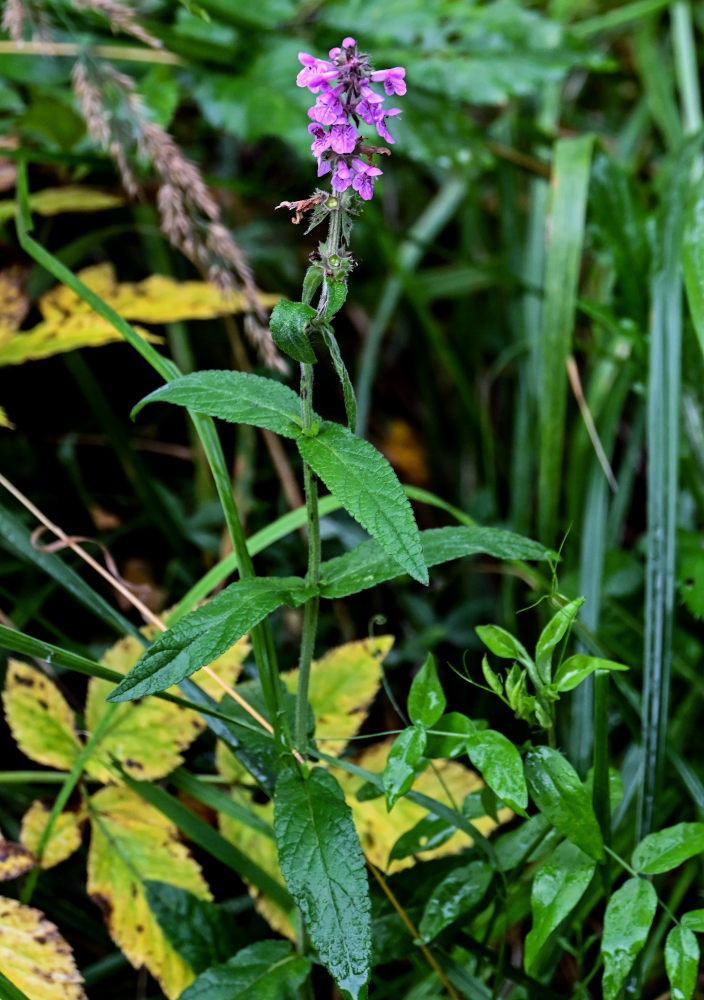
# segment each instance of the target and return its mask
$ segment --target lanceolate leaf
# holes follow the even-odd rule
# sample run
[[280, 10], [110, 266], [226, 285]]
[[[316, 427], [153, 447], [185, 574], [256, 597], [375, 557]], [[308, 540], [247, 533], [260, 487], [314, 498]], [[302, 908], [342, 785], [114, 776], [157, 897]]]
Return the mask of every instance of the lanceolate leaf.
[[[537, 543], [505, 530], [475, 526], [458, 526], [427, 530], [420, 533], [423, 556], [427, 567], [467, 556], [486, 554], [502, 559], [533, 560], [548, 560], [554, 553]], [[389, 562], [388, 556], [376, 541], [371, 540], [361, 544], [343, 555], [327, 561], [321, 567], [321, 595], [330, 598], [343, 597], [369, 588], [400, 575], [402, 571]]]
[[554, 650], [574, 621], [581, 606], [584, 602], [584, 597], [579, 597], [558, 610], [542, 631], [536, 646], [536, 665], [539, 675], [546, 684], [551, 680], [551, 663]]
[[205, 605], [195, 609], [180, 619], [174, 627], [161, 634], [107, 699], [112, 702], [130, 700], [160, 691], [178, 683], [223, 653], [269, 613], [282, 604], [297, 607], [311, 595], [312, 591], [299, 577], [241, 579], [232, 584]]
[[475, 861], [467, 865], [455, 869], [436, 887], [426, 905], [419, 926], [420, 939], [426, 943], [436, 937], [442, 930], [480, 902], [489, 888], [493, 874], [489, 865], [481, 861]]
[[671, 986], [672, 1000], [691, 1000], [696, 985], [698, 968], [700, 956], [700, 948], [695, 934], [689, 929], [678, 924], [669, 932], [665, 946], [665, 964], [667, 973]]
[[536, 872], [531, 893], [532, 928], [527, 936], [525, 944], [525, 968], [531, 975], [536, 969], [540, 952], [550, 936], [575, 907], [588, 887], [596, 867], [595, 862], [579, 848], [566, 839], [555, 850]]
[[260, 941], [244, 949], [222, 964], [214, 966], [201, 974], [183, 993], [178, 1000], [280, 1000], [297, 995], [296, 991], [308, 974], [311, 963], [309, 959], [294, 952], [290, 944], [284, 941]]
[[267, 429], [286, 437], [296, 437], [300, 432], [300, 400], [292, 389], [272, 379], [239, 371], [222, 371], [214, 370], [188, 374], [165, 384], [141, 400], [131, 411], [134, 418], [147, 403], [162, 401], [184, 406], [196, 411], [231, 422], [248, 424]]
[[528, 793], [520, 754], [511, 741], [498, 731], [489, 729], [474, 731], [467, 739], [467, 751], [472, 764], [477, 768], [490, 788], [511, 808], [519, 812], [524, 812], [528, 802]]
[[277, 781], [274, 826], [281, 868], [291, 893], [303, 913], [313, 945], [340, 987], [357, 1000], [369, 977], [371, 954], [371, 923], [369, 891], [363, 855], [350, 810], [345, 802], [343, 793], [333, 776], [320, 768], [314, 768], [306, 779], [293, 770], [284, 770]]
[[425, 731], [422, 727], [413, 726], [406, 729], [397, 736], [390, 750], [383, 777], [387, 809], [391, 810], [396, 801], [411, 788], [418, 772], [417, 767], [423, 756], [427, 738]]
[[636, 871], [646, 874], [658, 874], [671, 870], [690, 858], [704, 852], [704, 823], [681, 823], [646, 836], [636, 847], [632, 856], [632, 866]]
[[420, 537], [412, 510], [399, 481], [387, 460], [368, 442], [355, 436], [349, 429], [326, 421], [316, 437], [299, 437], [297, 443], [302, 457], [354, 518], [370, 533], [388, 556], [419, 582], [427, 584], [428, 574], [421, 547]]
[[603, 839], [589, 797], [574, 768], [557, 750], [547, 747], [541, 747], [528, 752], [525, 761], [525, 772], [530, 794], [541, 812], [559, 831], [591, 857], [599, 861], [604, 859]]
[[554, 675], [554, 684], [558, 691], [563, 692], [572, 690], [576, 687], [588, 676], [598, 670], [619, 671], [629, 670], [626, 665], [616, 662], [582, 654], [575, 654], [562, 662]]
[[601, 949], [604, 962], [603, 993], [605, 1000], [615, 1000], [637, 956], [645, 942], [656, 911], [657, 897], [652, 884], [640, 878], [631, 878], [611, 896], [605, 912]]
[[355, 392], [336, 339], [332, 329], [325, 323], [320, 330], [324, 342], [328, 349], [330, 357], [341, 384], [349, 429], [354, 433], [356, 429], [356, 412], [357, 406]]
[[428, 654], [425, 662], [418, 673], [414, 677], [408, 697], [408, 710], [411, 721], [426, 727], [433, 726], [442, 715], [446, 706], [446, 699], [438, 677], [435, 660], [432, 654]]
[[281, 351], [298, 362], [313, 364], [317, 359], [309, 340], [308, 333], [308, 323], [315, 318], [316, 312], [310, 305], [302, 302], [292, 302], [282, 298], [276, 305], [271, 315], [270, 328], [274, 341]]

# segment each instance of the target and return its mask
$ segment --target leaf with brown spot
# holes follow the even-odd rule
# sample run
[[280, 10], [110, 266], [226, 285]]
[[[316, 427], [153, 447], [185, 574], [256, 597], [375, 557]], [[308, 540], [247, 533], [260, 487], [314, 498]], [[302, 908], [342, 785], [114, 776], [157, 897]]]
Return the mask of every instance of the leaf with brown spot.
[[176, 827], [160, 812], [132, 792], [120, 786], [109, 786], [100, 790], [88, 801], [92, 833], [88, 859], [88, 892], [103, 911], [112, 938], [134, 967], [146, 966], [159, 982], [167, 997], [176, 998], [194, 978], [193, 972], [167, 941], [148, 905], [143, 884], [148, 880], [162, 881], [187, 890], [202, 899], [212, 899], [198, 865], [178, 839]]
[[0, 898], [0, 971], [31, 1000], [86, 1000], [82, 978], [76, 967], [71, 948], [59, 933], [57, 927], [38, 910], [20, 903], [13, 899]]
[[[41, 869], [48, 869], [67, 859], [78, 849], [81, 843], [81, 826], [85, 819], [85, 813], [67, 810], [57, 816], [47, 843], [41, 856], [40, 865]], [[34, 854], [38, 854], [39, 846], [51, 809], [49, 805], [41, 799], [36, 799], [23, 817], [20, 836], [21, 843]]]
[[12, 659], [9, 662], [3, 698], [6, 718], [16, 743], [26, 756], [39, 763], [65, 771], [70, 771], [82, 747], [74, 728], [74, 714], [56, 685], [40, 671], [20, 661]]
[[36, 863], [36, 859], [31, 851], [25, 846], [5, 839], [0, 832], [0, 881], [5, 881], [17, 878], [32, 869]]

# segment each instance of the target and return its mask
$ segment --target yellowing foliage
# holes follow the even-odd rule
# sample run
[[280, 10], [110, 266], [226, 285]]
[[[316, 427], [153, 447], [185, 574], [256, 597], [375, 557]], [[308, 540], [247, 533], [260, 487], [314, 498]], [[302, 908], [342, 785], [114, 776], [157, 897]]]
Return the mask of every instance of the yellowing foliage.
[[[68, 185], [58, 188], [48, 188], [29, 196], [30, 208], [33, 213], [45, 216], [54, 216], [67, 212], [91, 212], [118, 207], [125, 202], [123, 197], [87, 186], [77, 185]], [[15, 216], [17, 209], [16, 198], [0, 200], [0, 224]]]
[[0, 881], [6, 881], [16, 878], [30, 870], [35, 866], [36, 860], [31, 851], [25, 846], [6, 840], [0, 833]]
[[112, 785], [100, 790], [88, 801], [92, 833], [88, 862], [88, 892], [103, 911], [112, 938], [135, 967], [145, 966], [159, 981], [163, 991], [170, 998], [177, 997], [194, 978], [194, 973], [169, 944], [148, 906], [144, 891], [144, 880], [159, 880], [183, 888], [203, 899], [212, 898], [197, 864], [177, 837], [176, 827], [159, 811], [125, 788]]
[[31, 1000], [86, 1000], [82, 978], [76, 967], [70, 947], [53, 924], [38, 910], [20, 903], [16, 900], [0, 897], [0, 971]]
[[21, 661], [11, 659], [9, 663], [3, 698], [6, 718], [16, 742], [24, 754], [36, 762], [62, 770], [70, 770], [79, 754], [81, 746], [74, 728], [74, 715], [57, 686], [38, 670]]
[[[48, 869], [64, 861], [76, 851], [81, 843], [81, 823], [86, 818], [84, 814], [66, 810], [58, 815], [53, 825], [51, 833], [42, 853], [40, 864], [41, 869]], [[34, 854], [38, 854], [40, 842], [51, 810], [49, 805], [42, 800], [35, 800], [25, 814], [22, 820], [20, 840], [24, 847]]]

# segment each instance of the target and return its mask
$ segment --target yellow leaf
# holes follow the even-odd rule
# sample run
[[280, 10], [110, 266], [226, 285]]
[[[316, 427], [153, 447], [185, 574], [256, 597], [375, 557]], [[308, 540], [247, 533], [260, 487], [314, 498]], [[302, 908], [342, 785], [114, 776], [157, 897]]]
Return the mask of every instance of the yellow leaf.
[[[316, 716], [316, 739], [321, 740], [321, 750], [336, 756], [340, 754], [351, 737], [357, 733], [366, 716], [381, 683], [381, 664], [393, 645], [393, 636], [385, 635], [352, 642], [337, 647], [312, 664], [309, 692], [309, 699]], [[296, 691], [298, 670], [283, 673], [282, 678], [290, 691]]]
[[82, 978], [76, 967], [71, 949], [54, 924], [47, 919], [41, 911], [22, 904], [13, 899], [0, 898], [0, 971], [31, 1000], [86, 1000]]
[[[279, 865], [275, 841], [230, 816], [220, 813], [219, 818], [220, 830], [224, 836], [284, 887], [285, 883]], [[253, 899], [256, 910], [267, 920], [273, 929], [292, 940], [296, 941], [296, 910], [286, 911], [275, 902], [263, 895], [254, 887], [247, 883], [249, 893]], [[249, 790], [242, 787], [234, 787], [231, 791], [232, 797], [269, 824], [273, 826], [273, 801], [258, 803], [253, 800]]]
[[[63, 187], [46, 189], [30, 196], [30, 208], [32, 212], [45, 216], [53, 216], [67, 212], [90, 212], [118, 207], [124, 203], [124, 198], [113, 194], [86, 186], [68, 185]], [[16, 199], [0, 200], [0, 224], [16, 214]]]
[[194, 978], [194, 973], [169, 944], [148, 906], [144, 891], [144, 881], [152, 879], [166, 882], [185, 889], [203, 899], [212, 898], [198, 865], [178, 839], [176, 827], [159, 811], [125, 788], [110, 786], [100, 790], [88, 801], [92, 832], [88, 860], [88, 892], [103, 911], [112, 938], [135, 968], [145, 966], [157, 979], [167, 997], [176, 998]]
[[[116, 705], [110, 727], [86, 765], [87, 772], [103, 782], [116, 781], [110, 761], [117, 760], [128, 774], [139, 780], [155, 780], [168, 774], [183, 762], [183, 753], [204, 729], [205, 725], [199, 714], [157, 698], [148, 697], [138, 702], [126, 702]], [[134, 637], [126, 637], [114, 645], [102, 658], [105, 665], [123, 674], [133, 667], [145, 647]], [[86, 728], [91, 732], [95, 730], [107, 707], [105, 699], [115, 685], [110, 682], [93, 677], [89, 682], [86, 706]], [[235, 682], [250, 647], [247, 639], [243, 638], [209, 666], [229, 685]], [[199, 671], [191, 677], [212, 696], [219, 697], [223, 691], [209, 675]], [[155, 632], [154, 628], [144, 631], [151, 637]], [[173, 693], [179, 693], [175, 687]]]
[[0, 406], [0, 427], [4, 427], [10, 429], [14, 429], [15, 425], [10, 421], [6, 411], [3, 407]]
[[4, 881], [14, 879], [24, 874], [35, 866], [36, 859], [30, 850], [25, 846], [6, 840], [0, 833], [0, 881]]
[[29, 300], [25, 291], [25, 281], [26, 271], [22, 267], [15, 265], [0, 271], [0, 334], [7, 332], [14, 332], [19, 328], [29, 309]]
[[[48, 869], [67, 859], [78, 849], [81, 843], [81, 825], [86, 815], [73, 811], [65, 811], [58, 815], [54, 824], [48, 841], [42, 854], [40, 865], [41, 869]], [[22, 845], [34, 854], [38, 854], [39, 846], [51, 809], [43, 800], [35, 800], [22, 819], [20, 838]]]
[[[364, 782], [361, 778], [337, 769], [331, 769], [340, 782], [352, 811], [363, 849], [371, 861], [378, 867], [390, 873], [409, 867], [415, 863], [412, 857], [398, 860], [388, 864], [389, 853], [396, 840], [426, 815], [428, 811], [403, 797], [397, 801], [391, 814], [387, 811], [384, 796], [361, 802], [356, 799], [356, 792]], [[483, 786], [479, 776], [456, 761], [438, 760], [415, 780], [413, 788], [452, 807], [459, 806], [466, 795]], [[384, 768], [392, 740], [386, 740], [365, 750], [355, 762], [369, 771], [380, 773]], [[471, 846], [472, 840], [467, 833], [457, 830], [446, 843], [435, 849], [422, 852], [424, 860], [451, 854]], [[483, 835], [488, 835], [497, 825], [490, 817], [483, 817], [472, 822]], [[504, 823], [513, 816], [512, 810], [505, 809], [499, 812], [499, 820]]]
[[[81, 348], [96, 347], [123, 341], [122, 335], [108, 322], [94, 313], [81, 312], [62, 319], [42, 322], [27, 332], [7, 333], [0, 335], [0, 366], [14, 365], [44, 358]], [[162, 338], [157, 337], [136, 326], [137, 331], [150, 342], [161, 342]]]
[[6, 718], [14, 739], [24, 754], [36, 762], [69, 772], [82, 748], [74, 729], [74, 714], [56, 685], [38, 670], [20, 661], [13, 659], [9, 661], [3, 699]]

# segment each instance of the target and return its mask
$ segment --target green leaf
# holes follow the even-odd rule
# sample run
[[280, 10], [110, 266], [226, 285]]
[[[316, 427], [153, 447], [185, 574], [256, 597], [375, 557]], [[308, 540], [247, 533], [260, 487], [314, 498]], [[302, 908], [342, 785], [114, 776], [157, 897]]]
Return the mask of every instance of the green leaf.
[[474, 861], [467, 865], [456, 868], [437, 885], [426, 904], [419, 925], [419, 933], [421, 941], [426, 943], [434, 939], [441, 931], [481, 902], [491, 883], [493, 873], [489, 865], [481, 861]]
[[389, 854], [389, 862], [434, 849], [442, 845], [454, 835], [456, 827], [443, 819], [430, 814], [421, 819], [409, 830], [405, 832], [396, 840]]
[[184, 615], [175, 626], [158, 637], [106, 700], [113, 702], [130, 700], [163, 690], [179, 682], [223, 653], [271, 611], [283, 604], [296, 607], [311, 596], [312, 590], [298, 577], [241, 579], [230, 585], [206, 604]]
[[224, 908], [197, 896], [185, 889], [165, 882], [147, 880], [144, 884], [145, 893], [149, 907], [166, 937], [173, 948], [197, 974], [214, 965], [226, 961], [237, 948], [241, 934], [231, 915]]
[[335, 370], [341, 384], [349, 429], [354, 433], [356, 429], [356, 416], [357, 406], [355, 392], [345, 364], [340, 351], [338, 343], [331, 328], [325, 324], [320, 329], [321, 335], [328, 350]]
[[292, 389], [272, 379], [239, 371], [224, 371], [214, 370], [196, 372], [176, 378], [146, 396], [133, 408], [131, 416], [135, 417], [146, 404], [160, 401], [188, 407], [194, 411], [231, 422], [248, 424], [269, 430], [290, 438], [298, 436], [301, 431], [299, 415], [300, 403], [298, 396]]
[[426, 745], [426, 733], [422, 727], [413, 726], [407, 728], [397, 736], [389, 752], [388, 758], [382, 776], [386, 799], [387, 810], [391, 810], [396, 801], [412, 787], [414, 780], [417, 775], [417, 766], [423, 759], [424, 750]]
[[470, 760], [480, 773], [489, 787], [514, 811], [524, 814], [528, 801], [528, 792], [520, 754], [512, 742], [501, 733], [490, 729], [474, 731], [467, 739], [467, 749]]
[[675, 868], [690, 858], [704, 851], [704, 823], [681, 823], [647, 835], [634, 849], [632, 857], [632, 867], [637, 871], [644, 874], [659, 874]]
[[601, 947], [604, 964], [603, 989], [604, 1000], [616, 1000], [623, 984], [645, 942], [656, 911], [657, 897], [652, 884], [640, 878], [631, 878], [613, 894], [606, 907]]
[[385, 458], [368, 442], [355, 436], [349, 429], [334, 423], [324, 422], [317, 437], [299, 437], [297, 443], [302, 457], [353, 517], [374, 537], [384, 551], [415, 579], [424, 584], [428, 584], [428, 574], [421, 546], [420, 536], [411, 507], [393, 470]]
[[201, 973], [180, 996], [178, 1000], [288, 1000], [305, 980], [312, 964], [309, 959], [294, 952], [289, 942], [278, 940], [258, 942], [243, 949], [222, 964], [216, 965]]
[[581, 606], [584, 602], [584, 598], [580, 597], [559, 609], [542, 631], [536, 646], [536, 665], [539, 675], [545, 683], [549, 683], [551, 679], [551, 664], [553, 651], [574, 621]]
[[698, 969], [700, 957], [700, 949], [695, 934], [685, 926], [677, 925], [668, 934], [665, 945], [665, 966], [670, 983], [672, 1000], [691, 1000], [696, 986]]
[[514, 830], [502, 835], [495, 841], [494, 846], [500, 870], [509, 871], [526, 860], [535, 860], [532, 856], [533, 849], [540, 849], [544, 844], [550, 829], [549, 821], [541, 814], [536, 814], [524, 822]]
[[525, 970], [532, 975], [538, 972], [537, 964], [540, 953], [550, 936], [575, 907], [588, 887], [596, 867], [595, 862], [579, 848], [565, 839], [543, 863], [535, 874], [531, 894], [532, 928], [525, 940]]
[[303, 914], [312, 943], [341, 990], [348, 990], [354, 1000], [360, 997], [369, 977], [371, 954], [371, 908], [364, 858], [350, 810], [345, 801], [343, 792], [333, 776], [317, 766], [306, 779], [294, 770], [283, 770], [276, 785], [274, 827], [281, 869], [289, 889]]
[[598, 670], [615, 671], [625, 671], [629, 669], [626, 665], [617, 662], [583, 654], [575, 654], [562, 662], [556, 671], [553, 682], [558, 691], [563, 692], [573, 690], [585, 679], [594, 672]]
[[310, 364], [316, 363], [317, 359], [309, 340], [308, 330], [310, 322], [315, 318], [316, 312], [311, 306], [301, 302], [291, 302], [282, 298], [274, 308], [270, 321], [270, 328], [274, 342], [281, 351], [298, 362]]
[[697, 909], [684, 914], [681, 918], [682, 925], [687, 928], [698, 933], [704, 933], [704, 909]]
[[446, 706], [446, 699], [437, 674], [437, 670], [434, 657], [430, 652], [423, 665], [412, 681], [407, 704], [408, 712], [411, 722], [427, 727], [433, 726], [442, 715]]
[[700, 183], [692, 186], [688, 204], [682, 248], [682, 262], [685, 287], [692, 321], [702, 354], [704, 354], [704, 192]]
[[[482, 659], [482, 671], [484, 678], [492, 692], [503, 699], [504, 696], [503, 687], [500, 677], [492, 670], [489, 664], [488, 659], [485, 654]], [[513, 673], [513, 667], [509, 676], [510, 678]]]
[[434, 732], [428, 732], [426, 747], [424, 753], [428, 758], [455, 758], [465, 753], [467, 738], [476, 728], [475, 723], [468, 717], [460, 713], [452, 712], [441, 716], [433, 726]]
[[602, 835], [588, 795], [572, 765], [556, 750], [546, 746], [530, 750], [525, 759], [525, 772], [530, 793], [541, 813], [566, 837], [598, 862], [604, 859]]
[[[477, 526], [450, 526], [421, 532], [421, 543], [426, 566], [430, 567], [455, 559], [478, 554], [488, 554], [501, 559], [524, 559], [547, 560], [554, 556], [552, 552], [535, 542], [504, 530]], [[343, 555], [324, 562], [321, 567], [321, 596], [335, 598], [349, 596], [401, 575], [402, 571], [393, 565], [381, 545], [370, 539]]]
[[480, 639], [493, 654], [501, 658], [517, 660], [529, 669], [533, 667], [533, 662], [526, 650], [520, 642], [506, 630], [496, 625], [476, 626], [475, 630]]
[[331, 320], [338, 311], [342, 308], [347, 296], [347, 283], [344, 281], [329, 281], [326, 283], [327, 293], [327, 301], [325, 309], [325, 320]]

